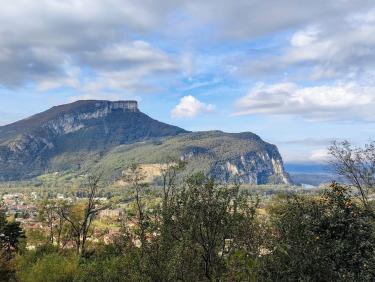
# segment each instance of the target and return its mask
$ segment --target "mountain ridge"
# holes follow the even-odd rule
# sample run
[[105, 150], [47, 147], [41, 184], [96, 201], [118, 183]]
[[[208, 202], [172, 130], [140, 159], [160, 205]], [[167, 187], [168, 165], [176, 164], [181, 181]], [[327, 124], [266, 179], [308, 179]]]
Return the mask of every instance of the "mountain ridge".
[[[142, 152], [136, 154], [132, 151], [120, 153], [125, 163], [132, 153], [139, 159], [146, 159], [153, 162], [162, 162], [162, 155], [171, 155], [175, 158], [187, 159], [215, 178], [225, 181], [236, 175], [245, 183], [267, 183], [273, 176], [279, 183], [290, 183], [290, 179], [284, 169], [282, 159], [276, 146], [263, 141], [259, 136], [251, 132], [233, 133], [227, 133], [219, 131], [197, 132], [190, 132], [176, 126], [160, 122], [141, 112], [136, 101], [81, 100], [73, 103], [53, 107], [48, 110], [11, 124], [0, 127], [0, 180], [15, 180], [33, 178], [46, 172], [75, 170], [79, 171], [84, 167], [93, 168], [92, 159], [97, 163], [103, 162], [104, 158], [109, 156], [121, 146], [133, 146], [137, 152]], [[142, 153], [155, 156], [153, 159], [142, 156]], [[152, 150], [161, 150], [161, 154], [155, 154]], [[111, 163], [106, 166], [111, 167]], [[200, 158], [201, 163], [197, 162]]]

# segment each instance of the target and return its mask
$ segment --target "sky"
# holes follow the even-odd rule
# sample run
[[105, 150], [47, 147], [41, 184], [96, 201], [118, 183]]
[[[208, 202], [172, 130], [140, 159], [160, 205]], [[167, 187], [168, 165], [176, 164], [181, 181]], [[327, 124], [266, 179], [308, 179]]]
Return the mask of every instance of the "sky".
[[333, 140], [347, 140], [359, 146], [375, 138], [375, 0], [235, 0], [207, 0], [203, 1], [167, 0], [2, 0], [0, 4], [0, 125], [7, 124], [57, 105], [85, 99], [125, 100], [137, 99], [141, 110], [156, 119], [191, 130], [221, 130], [229, 132], [252, 131], [266, 141], [277, 145], [286, 163], [321, 163], [327, 160], [326, 149]]

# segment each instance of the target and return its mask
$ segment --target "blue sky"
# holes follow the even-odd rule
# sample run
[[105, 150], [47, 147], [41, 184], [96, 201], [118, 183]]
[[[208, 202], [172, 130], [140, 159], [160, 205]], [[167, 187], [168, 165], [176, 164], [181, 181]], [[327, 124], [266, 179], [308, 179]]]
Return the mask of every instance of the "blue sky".
[[304, 0], [171, 1], [87, 0], [3, 0], [0, 5], [0, 124], [6, 124], [57, 105], [81, 99], [138, 100], [142, 111], [157, 119], [191, 130], [209, 130], [218, 129], [230, 132], [250, 131], [258, 134], [265, 140], [277, 145], [287, 163], [325, 162], [326, 148], [335, 139], [346, 139], [358, 145], [374, 139], [375, 103], [375, 4], [373, 0], [323, 0], [310, 1]]

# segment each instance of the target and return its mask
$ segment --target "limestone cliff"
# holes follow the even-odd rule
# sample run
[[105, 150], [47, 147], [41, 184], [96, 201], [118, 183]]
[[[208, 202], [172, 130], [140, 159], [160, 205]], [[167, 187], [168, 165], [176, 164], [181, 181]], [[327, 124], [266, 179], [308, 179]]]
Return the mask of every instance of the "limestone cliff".
[[65, 105], [54, 107], [44, 112], [12, 124], [0, 127], [0, 180], [8, 180], [28, 178], [53, 170], [57, 171], [79, 167], [92, 154], [102, 154], [119, 145], [166, 136], [174, 136], [187, 131], [177, 127], [156, 121], [138, 110], [137, 101], [119, 101], [115, 102], [105, 101], [90, 101], [80, 101]]
[[216, 131], [211, 132], [201, 132], [199, 142], [195, 142], [193, 137], [193, 142], [200, 146], [190, 146], [185, 149], [181, 157], [182, 158], [194, 163], [208, 161], [209, 163], [207, 173], [220, 182], [237, 181], [241, 183], [254, 184], [278, 183], [290, 184], [291, 180], [284, 168], [282, 159], [276, 146], [263, 141], [259, 136], [249, 132], [245, 133], [233, 134]]
[[240, 182], [257, 184], [272, 183], [290, 183], [289, 177], [284, 169], [281, 156], [275, 146], [264, 141], [258, 136], [249, 132], [245, 133], [231, 134], [219, 131], [197, 132], [189, 132], [177, 127], [154, 120], [140, 111], [136, 101], [80, 101], [70, 104], [54, 107], [47, 111], [9, 125], [0, 127], [0, 180], [15, 180], [31, 178], [45, 173], [70, 171], [79, 174], [89, 170], [96, 171], [100, 169], [106, 170], [106, 176], [113, 180], [132, 158], [141, 163], [146, 164], [163, 163], [167, 157], [184, 159], [188, 161], [187, 173], [202, 171], [213, 177], [218, 181], [227, 182], [235, 179]]
[[[117, 168], [125, 167], [130, 160], [134, 159], [143, 164], [163, 164], [169, 157], [173, 159], [181, 159], [187, 161], [187, 165], [185, 175], [197, 172], [202, 172], [214, 178], [216, 181], [225, 183], [234, 181], [238, 181], [242, 183], [253, 184], [279, 183], [287, 184], [291, 183], [288, 173], [284, 169], [282, 159], [278, 151], [276, 146], [263, 141], [260, 137], [250, 132], [244, 133], [227, 133], [219, 131], [208, 131], [204, 132], [194, 132], [182, 134], [174, 137], [167, 137], [152, 141], [120, 146], [111, 151], [98, 162], [97, 167], [104, 168], [108, 175], [113, 175]], [[121, 170], [117, 172], [120, 174]]]

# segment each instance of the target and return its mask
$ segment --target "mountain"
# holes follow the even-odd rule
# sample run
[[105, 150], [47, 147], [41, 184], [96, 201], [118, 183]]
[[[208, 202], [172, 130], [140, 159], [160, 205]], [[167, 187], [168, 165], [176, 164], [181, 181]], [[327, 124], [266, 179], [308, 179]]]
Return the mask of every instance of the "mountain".
[[322, 184], [329, 183], [336, 179], [342, 182], [346, 181], [336, 174], [332, 166], [328, 164], [312, 163], [286, 163], [285, 166], [289, 173], [293, 183], [298, 184], [307, 185], [318, 186]]
[[106, 172], [106, 176], [115, 179], [132, 159], [144, 164], [150, 164], [154, 165], [164, 163], [167, 157], [184, 159], [188, 161], [187, 171], [203, 171], [220, 181], [228, 181], [236, 176], [241, 182], [262, 184], [271, 182], [282, 183], [290, 183], [289, 175], [284, 170], [282, 159], [276, 146], [266, 143], [258, 136], [250, 132], [233, 134], [218, 131], [198, 132], [189, 132], [183, 129], [154, 120], [139, 110], [136, 101], [118, 101], [114, 102], [106, 101], [86, 100], [55, 107], [26, 119], [4, 126], [0, 127], [0, 180], [13, 180], [28, 179], [51, 172], [74, 172], [78, 174], [87, 171], [101, 169]]
[[242, 133], [226, 133], [219, 131], [208, 131], [204, 132], [194, 132], [171, 137], [162, 138], [156, 141], [152, 141], [134, 144], [118, 146], [104, 157], [97, 161], [96, 168], [104, 168], [106, 174], [116, 172], [120, 174], [122, 170], [128, 163], [128, 161], [134, 159], [141, 163], [150, 164], [164, 163], [168, 157], [174, 159], [179, 158], [187, 161], [187, 166], [186, 173], [189, 174], [195, 172], [203, 171], [217, 180], [221, 182], [226, 182], [237, 177], [240, 182], [247, 183], [265, 184], [270, 182], [275, 183], [290, 183], [289, 175], [284, 170], [282, 159], [276, 146], [265, 142], [258, 136], [250, 132]]
[[[172, 136], [188, 132], [180, 128], [156, 121], [138, 110], [136, 101], [120, 101], [116, 102], [102, 101], [88, 101], [80, 101], [70, 104], [54, 107], [46, 111], [15, 123], [0, 127], [0, 179], [9, 180], [28, 178], [41, 174], [50, 169], [59, 170], [71, 169], [73, 165], [78, 165], [89, 155], [95, 153], [103, 154], [109, 150], [119, 145], [165, 136]], [[69, 160], [63, 156], [69, 156]]]

